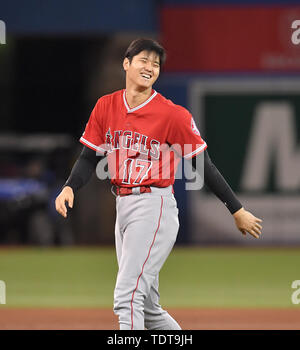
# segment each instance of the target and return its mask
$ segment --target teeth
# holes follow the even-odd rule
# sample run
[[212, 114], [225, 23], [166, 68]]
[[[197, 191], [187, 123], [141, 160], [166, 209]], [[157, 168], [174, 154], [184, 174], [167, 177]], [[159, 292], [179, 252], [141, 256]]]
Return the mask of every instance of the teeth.
[[147, 79], [150, 79], [151, 77], [151, 76], [146, 74], [142, 74], [142, 78], [143, 77]]

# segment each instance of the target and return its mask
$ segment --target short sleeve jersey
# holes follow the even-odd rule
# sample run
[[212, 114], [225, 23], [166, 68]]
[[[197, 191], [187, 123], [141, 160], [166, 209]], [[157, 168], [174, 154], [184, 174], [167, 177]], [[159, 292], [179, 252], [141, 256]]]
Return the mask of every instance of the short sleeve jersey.
[[125, 90], [120, 90], [111, 94], [103, 96], [97, 102], [91, 114], [80, 142], [102, 155], [106, 155], [108, 160], [108, 166], [112, 184], [125, 187], [132, 187], [149, 185], [159, 187], [166, 187], [174, 183], [176, 170], [182, 157], [189, 159], [204, 151], [207, 147], [198, 130], [191, 114], [187, 109], [172, 102], [153, 90], [151, 96], [142, 104], [134, 108], [130, 108], [126, 100]]

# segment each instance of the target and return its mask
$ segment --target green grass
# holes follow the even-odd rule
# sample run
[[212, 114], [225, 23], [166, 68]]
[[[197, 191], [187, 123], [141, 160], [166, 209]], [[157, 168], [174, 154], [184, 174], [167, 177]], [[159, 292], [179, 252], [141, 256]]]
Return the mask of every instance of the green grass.
[[[163, 306], [176, 307], [260, 307], [268, 308], [300, 307], [291, 303], [292, 281], [300, 278], [300, 249], [278, 248], [196, 248], [188, 249], [178, 248], [173, 250], [171, 254], [160, 273], [160, 286], [161, 302]], [[6, 305], [0, 305], [0, 308], [6, 307], [113, 307], [113, 293], [117, 271], [117, 266], [114, 248], [28, 248], [26, 249], [0, 249], [0, 279], [6, 282]]]
[[20, 307], [30, 307], [34, 306], [41, 307], [96, 307], [94, 306], [106, 307], [112, 305], [112, 297], [117, 269], [117, 264], [113, 249], [63, 249], [37, 249], [15, 250], [0, 250], [0, 279], [6, 282], [6, 302], [7, 306]]
[[291, 295], [293, 291], [291, 287], [292, 281], [300, 278], [299, 272], [300, 260], [300, 249], [253, 249], [249, 248], [239, 249], [207, 249], [177, 250], [175, 254], [170, 256], [161, 273], [161, 283], [160, 287], [161, 297], [161, 302], [173, 306], [177, 306], [180, 299], [180, 306], [191, 307], [197, 306], [204, 307], [296, 307], [291, 302]]

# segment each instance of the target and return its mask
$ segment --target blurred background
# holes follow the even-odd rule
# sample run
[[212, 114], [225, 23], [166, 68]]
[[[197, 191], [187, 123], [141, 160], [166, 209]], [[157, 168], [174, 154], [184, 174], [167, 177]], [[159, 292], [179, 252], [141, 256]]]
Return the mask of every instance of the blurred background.
[[69, 245], [112, 245], [114, 241], [115, 199], [111, 194], [109, 181], [99, 181], [95, 174], [87, 186], [79, 191], [69, 218], [65, 220], [55, 212], [54, 201], [81, 150], [79, 139], [97, 99], [103, 95], [124, 87], [125, 77], [122, 67], [123, 55], [130, 42], [137, 37], [151, 37], [161, 42], [167, 50], [167, 62], [154, 88], [175, 103], [183, 105], [191, 111], [203, 137], [208, 145], [208, 151], [213, 161], [237, 194], [246, 208], [263, 220], [263, 235], [259, 241], [242, 237], [236, 228], [229, 212], [220, 201], [205, 188], [198, 192], [185, 190], [186, 180], [176, 180], [175, 193], [180, 211], [180, 230], [176, 245], [294, 245], [300, 243], [300, 150], [299, 146], [300, 124], [300, 34], [292, 24], [295, 20], [300, 20], [300, 1], [273, 1], [129, 0], [102, 1], [98, 0], [6, 1], [0, 0], [0, 147], [0, 245], [64, 246]]

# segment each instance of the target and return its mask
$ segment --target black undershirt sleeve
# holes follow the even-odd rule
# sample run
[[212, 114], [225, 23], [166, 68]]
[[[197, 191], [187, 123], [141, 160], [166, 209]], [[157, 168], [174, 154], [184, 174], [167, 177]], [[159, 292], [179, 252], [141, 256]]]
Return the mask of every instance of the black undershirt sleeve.
[[68, 186], [72, 188], [75, 193], [77, 191], [86, 184], [87, 184], [95, 170], [97, 163], [104, 157], [97, 156], [96, 151], [89, 148], [84, 145], [81, 153], [78, 158], [73, 167], [70, 175], [63, 187]]
[[[213, 163], [210, 158], [207, 151], [206, 149], [204, 152], [204, 182], [207, 187], [223, 202], [232, 215], [237, 211], [242, 208], [242, 205], [234, 193], [229, 185]], [[192, 157], [192, 164], [194, 169], [196, 169], [196, 157]]]

